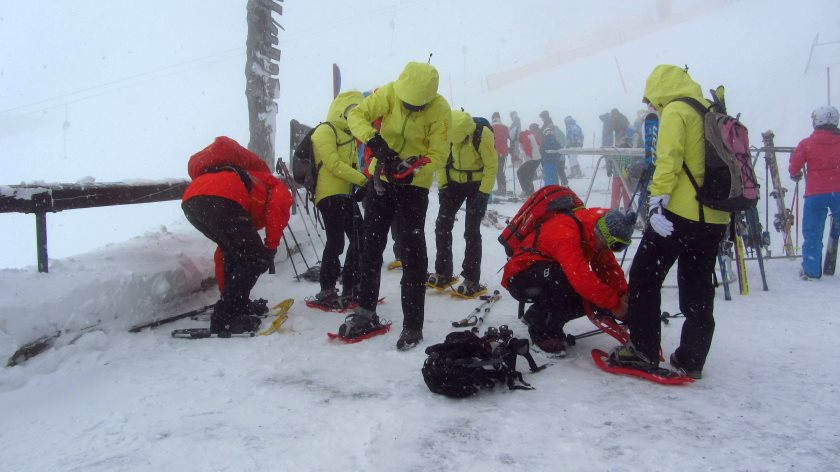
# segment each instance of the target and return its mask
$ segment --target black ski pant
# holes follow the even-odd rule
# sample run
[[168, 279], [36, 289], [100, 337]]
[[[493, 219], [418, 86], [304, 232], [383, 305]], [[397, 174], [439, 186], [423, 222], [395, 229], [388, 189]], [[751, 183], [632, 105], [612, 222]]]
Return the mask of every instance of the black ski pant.
[[728, 225], [702, 223], [683, 218], [666, 210], [664, 214], [674, 225], [674, 232], [668, 237], [661, 236], [647, 226], [638, 250], [635, 255], [629, 273], [629, 307], [627, 319], [630, 326], [631, 340], [636, 348], [651, 360], [659, 357], [661, 334], [661, 291], [664, 280], [673, 264], [677, 261], [679, 300], [679, 307], [686, 319], [682, 328], [680, 344], [675, 353], [686, 370], [702, 370], [709, 352], [715, 327], [713, 312], [715, 292], [713, 277], [719, 244], [724, 236]]
[[553, 337], [561, 337], [565, 335], [563, 328], [567, 322], [585, 315], [583, 299], [574, 289], [569, 282], [560, 265], [555, 262], [546, 261], [537, 263], [511, 278], [508, 284], [508, 289], [512, 297], [523, 303], [533, 303], [524, 314], [522, 321], [529, 327], [529, 334], [534, 342]]
[[182, 208], [188, 221], [199, 231], [218, 245], [223, 255], [224, 273], [224, 282], [221, 300], [222, 304], [220, 315], [231, 318], [243, 314], [247, 314], [249, 310], [250, 292], [261, 274], [269, 268], [273, 253], [266, 248], [250, 216], [238, 203], [222, 197], [198, 195], [182, 203]]
[[535, 178], [537, 168], [541, 165], [541, 160], [531, 160], [523, 163], [517, 171], [517, 175], [522, 191], [522, 195], [525, 197], [532, 195], [535, 191], [533, 182]]
[[404, 318], [403, 323], [404, 328], [422, 330], [424, 319], [425, 283], [428, 260], [425, 236], [425, 222], [428, 205], [428, 189], [409, 185], [396, 185], [383, 182], [384, 191], [383, 195], [378, 195], [371, 181], [367, 197], [367, 210], [364, 216], [364, 248], [361, 260], [361, 285], [359, 304], [362, 308], [375, 311], [379, 295], [380, 283], [383, 255], [392, 221], [396, 219], [398, 229], [397, 240], [401, 246], [403, 269], [401, 284], [401, 300]]
[[480, 281], [482, 252], [481, 222], [485, 214], [489, 195], [479, 192], [480, 182], [476, 181], [467, 183], [457, 183], [451, 182], [439, 191], [440, 210], [435, 224], [436, 248], [435, 273], [446, 276], [451, 276], [453, 272], [452, 233], [456, 216], [462, 204], [466, 201], [466, 212], [464, 237], [466, 245], [461, 275], [468, 280], [476, 282]]
[[507, 193], [506, 186], [506, 155], [499, 154], [498, 159], [498, 164], [496, 180], [496, 187], [499, 194], [503, 195]]
[[[323, 251], [319, 282], [322, 290], [335, 288], [339, 275], [341, 275], [344, 294], [351, 296], [357, 292], [359, 265], [358, 253], [361, 249], [362, 216], [358, 206], [351, 195], [341, 195], [328, 196], [318, 202], [317, 207], [321, 213], [326, 234], [325, 246]], [[342, 269], [340, 257], [344, 251], [345, 234], [349, 245]]]

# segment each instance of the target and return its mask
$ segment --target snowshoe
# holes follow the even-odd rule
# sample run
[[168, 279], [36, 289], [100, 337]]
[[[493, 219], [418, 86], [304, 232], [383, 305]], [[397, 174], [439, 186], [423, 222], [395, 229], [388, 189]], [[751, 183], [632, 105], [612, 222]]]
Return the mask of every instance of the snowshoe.
[[455, 284], [460, 280], [460, 276], [447, 276], [439, 274], [429, 274], [426, 281], [425, 285], [438, 291], [441, 292], [451, 287]]
[[313, 297], [306, 297], [304, 300], [306, 305], [311, 308], [319, 309], [325, 311], [339, 312], [347, 309], [345, 298], [339, 296], [337, 291], [335, 288], [323, 289]]
[[462, 284], [457, 287], [451, 295], [466, 299], [474, 299], [479, 297], [487, 292], [487, 287], [485, 285], [465, 279]]
[[389, 331], [391, 326], [390, 322], [383, 324], [374, 311], [368, 310], [358, 306], [354, 311], [346, 316], [345, 321], [339, 328], [338, 333], [328, 333], [329, 339], [336, 339], [348, 343], [354, 343]]
[[423, 338], [421, 330], [416, 330], [412, 329], [404, 328], [401, 333], [399, 338], [396, 344], [396, 348], [401, 351], [405, 351], [417, 346]]
[[629, 344], [616, 347], [610, 354], [594, 348], [591, 353], [593, 360], [601, 370], [618, 375], [629, 375], [666, 385], [680, 385], [693, 382], [695, 380], [681, 372], [659, 367], [657, 362], [652, 362], [639, 353]]
[[387, 264], [387, 269], [390, 270], [402, 270], [403, 266], [401, 260], [397, 259], [397, 260], [392, 261]]

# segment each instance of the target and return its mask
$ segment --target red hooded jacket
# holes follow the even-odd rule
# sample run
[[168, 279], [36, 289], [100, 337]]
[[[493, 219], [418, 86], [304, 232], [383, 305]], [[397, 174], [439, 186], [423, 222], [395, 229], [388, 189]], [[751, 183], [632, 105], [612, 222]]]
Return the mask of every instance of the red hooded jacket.
[[821, 129], [816, 129], [809, 137], [802, 140], [797, 147], [790, 160], [789, 171], [792, 176], [802, 172], [803, 167], [807, 167], [807, 174], [805, 192], [805, 196], [824, 194], [836, 192], [840, 192], [840, 133], [831, 130]]
[[[595, 231], [596, 221], [609, 210], [602, 208], [582, 208], [573, 213], [583, 227], [584, 240], [581, 242], [581, 232], [573, 218], [565, 214], [558, 214], [542, 224], [539, 230], [532, 233], [524, 239], [521, 248], [532, 248], [537, 252], [518, 251], [509, 259], [504, 268], [502, 284], [506, 289], [510, 279], [539, 261], [550, 261], [559, 264], [571, 285], [582, 298], [599, 307], [613, 311], [620, 309], [620, 296], [627, 292], [627, 283], [622, 269], [609, 249], [596, 250]], [[534, 237], [539, 234], [535, 249]]]
[[[274, 177], [266, 164], [254, 153], [246, 149], [230, 138], [222, 136], [217, 138], [213, 143], [190, 158], [188, 170], [190, 176], [193, 180], [187, 188], [182, 198], [182, 203], [198, 195], [222, 197], [236, 202], [249, 213], [255, 226], [255, 230], [266, 229], [265, 244], [268, 249], [275, 250], [279, 245], [283, 231], [288, 224], [292, 199], [290, 192], [284, 184]], [[213, 167], [235, 167], [244, 171], [244, 175], [251, 180], [251, 191], [247, 189], [239, 173], [233, 170], [222, 170], [218, 172], [206, 172]]]

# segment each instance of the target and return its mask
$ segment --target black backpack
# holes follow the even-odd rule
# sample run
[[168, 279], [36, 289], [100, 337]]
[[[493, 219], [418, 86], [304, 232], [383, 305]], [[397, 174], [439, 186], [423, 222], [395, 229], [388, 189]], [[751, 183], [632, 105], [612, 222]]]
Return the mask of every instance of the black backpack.
[[443, 343], [430, 346], [424, 350], [428, 356], [421, 370], [425, 382], [431, 392], [454, 398], [463, 398], [476, 394], [482, 388], [493, 388], [497, 382], [505, 383], [509, 389], [532, 390], [531, 386], [525, 382], [515, 366], [517, 356], [522, 355], [528, 361], [531, 372], [542, 370], [546, 366], [538, 366], [529, 352], [529, 340], [514, 338], [510, 329], [505, 325], [497, 329], [493, 327], [488, 328], [484, 336], [480, 337], [472, 331], [459, 331], [448, 334]]
[[[473, 146], [476, 152], [480, 152], [479, 149], [482, 137], [483, 128], [486, 128], [493, 132], [492, 124], [485, 118], [481, 117], [472, 117], [476, 125], [476, 128], [473, 134], [472, 141]], [[468, 182], [471, 182], [473, 173], [482, 172], [483, 168], [469, 170], [455, 169], [454, 166], [454, 159], [450, 148], [449, 156], [445, 168], [447, 180], [451, 182], [450, 170], [454, 170], [468, 174]]]
[[314, 202], [314, 198], [317, 182], [318, 174], [321, 164], [316, 164], [311, 137], [315, 131], [320, 125], [325, 124], [329, 126], [337, 136], [336, 127], [329, 122], [322, 122], [307, 132], [307, 133], [295, 149], [293, 154], [294, 158], [292, 164], [292, 175], [295, 182], [306, 190], [308, 198]]

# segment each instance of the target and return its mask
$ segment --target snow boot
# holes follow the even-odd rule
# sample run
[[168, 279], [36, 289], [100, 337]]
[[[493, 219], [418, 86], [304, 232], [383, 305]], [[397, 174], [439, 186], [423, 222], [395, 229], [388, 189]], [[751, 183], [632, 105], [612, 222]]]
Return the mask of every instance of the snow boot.
[[426, 286], [441, 291], [446, 289], [457, 283], [460, 278], [457, 276], [449, 275], [449, 276], [438, 274], [429, 274], [427, 277]]
[[317, 308], [326, 311], [337, 311], [345, 309], [345, 303], [341, 296], [340, 298], [336, 288], [327, 288], [329, 289], [324, 289], [317, 293], [314, 297], [310, 297], [305, 300], [306, 305], [313, 308]]
[[345, 317], [345, 322], [339, 328], [338, 335], [345, 338], [350, 339], [356, 338], [363, 335], [384, 328], [379, 318], [375, 312], [361, 307], [356, 307], [353, 311]]
[[481, 284], [477, 281], [473, 281], [466, 279], [457, 287], [456, 291], [457, 295], [464, 298], [476, 298], [483, 294], [487, 292], [486, 286]]
[[418, 345], [423, 338], [421, 330], [417, 330], [406, 328], [404, 328], [401, 333], [399, 338], [396, 344], [397, 349], [401, 351], [408, 350]]
[[628, 343], [615, 348], [609, 353], [608, 362], [609, 366], [614, 366], [638, 370], [645, 372], [658, 372], [658, 362], [651, 361], [645, 356], [636, 350], [632, 343]]
[[249, 313], [252, 315], [259, 316], [261, 317], [266, 315], [269, 310], [268, 305], [268, 301], [265, 299], [259, 298], [261, 299], [253, 300], [249, 301]]
[[210, 328], [210, 332], [219, 336], [217, 337], [229, 337], [233, 334], [253, 333], [259, 331], [262, 320], [259, 316], [251, 315], [239, 315], [226, 320], [215, 316], [211, 317]]
[[702, 379], [702, 369], [686, 369], [676, 356], [676, 353], [672, 353], [670, 357], [670, 364], [675, 368], [685, 373], [686, 376], [696, 380]]

